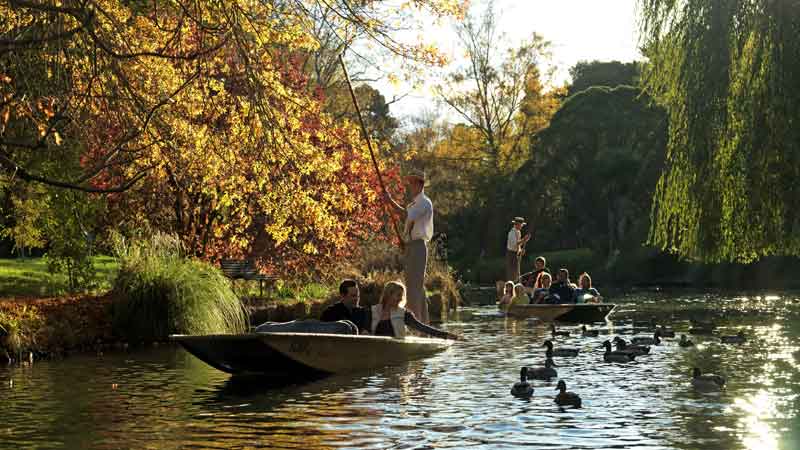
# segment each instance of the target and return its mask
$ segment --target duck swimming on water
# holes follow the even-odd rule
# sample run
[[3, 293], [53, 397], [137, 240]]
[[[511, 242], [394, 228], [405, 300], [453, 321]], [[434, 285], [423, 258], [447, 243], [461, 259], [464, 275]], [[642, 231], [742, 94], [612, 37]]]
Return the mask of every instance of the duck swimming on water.
[[546, 381], [557, 377], [557, 371], [552, 367], [556, 366], [553, 361], [549, 356], [545, 361], [544, 367], [538, 367], [531, 369], [529, 369], [528, 374], [532, 379]]
[[553, 356], [560, 357], [573, 357], [578, 355], [579, 349], [575, 348], [571, 348], [561, 347], [554, 350], [552, 341], [548, 340], [544, 340], [543, 346], [547, 348], [549, 353], [552, 353]]
[[611, 351], [611, 342], [607, 340], [602, 344], [605, 349], [604, 358], [604, 362], [614, 362], [625, 363], [633, 361], [636, 355], [629, 352]]
[[741, 329], [736, 335], [729, 335], [721, 336], [720, 339], [722, 343], [731, 344], [740, 344], [746, 342], [746, 337]]
[[681, 335], [678, 345], [681, 347], [690, 347], [695, 345], [692, 341], [687, 338], [686, 335]]
[[673, 329], [666, 327], [659, 326], [656, 331], [659, 331], [659, 337], [675, 338], [675, 332]]
[[652, 337], [633, 337], [631, 340], [634, 345], [660, 345], [660, 330], [657, 329], [654, 333]]
[[556, 389], [559, 392], [553, 401], [560, 406], [572, 406], [576, 408], [581, 408], [582, 404], [582, 401], [579, 395], [573, 392], [566, 391], [566, 384], [563, 380], [559, 380]]
[[520, 373], [520, 381], [514, 384], [511, 389], [511, 393], [514, 397], [527, 399], [533, 395], [534, 389], [527, 380], [528, 367], [522, 367]]
[[617, 351], [623, 353], [630, 353], [635, 356], [639, 356], [648, 355], [650, 352], [650, 347], [642, 345], [629, 345], [624, 339], [619, 337], [615, 337], [614, 341], [616, 345]]
[[725, 385], [725, 379], [721, 376], [713, 374], [702, 374], [699, 368], [693, 368], [693, 372], [691, 384], [695, 389], [703, 391], [718, 391]]

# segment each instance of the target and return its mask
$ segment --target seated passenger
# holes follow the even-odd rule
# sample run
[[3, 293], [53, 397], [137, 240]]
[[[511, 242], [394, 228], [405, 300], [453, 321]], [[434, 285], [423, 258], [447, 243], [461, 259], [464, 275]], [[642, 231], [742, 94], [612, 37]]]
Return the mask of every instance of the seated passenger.
[[530, 298], [525, 291], [525, 287], [521, 284], [515, 284], [514, 287], [514, 296], [511, 300], [510, 305], [526, 305], [530, 303]]
[[504, 293], [498, 303], [498, 307], [502, 310], [505, 311], [510, 304], [512, 299], [514, 296], [514, 288], [515, 284], [511, 281], [507, 281], [504, 286]]
[[406, 292], [405, 287], [401, 282], [391, 281], [385, 285], [380, 302], [372, 307], [369, 311], [369, 318], [370, 330], [373, 335], [393, 337], [403, 339], [406, 335], [406, 326], [410, 327], [417, 331], [434, 337], [448, 339], [460, 339], [459, 336], [423, 324], [416, 319], [413, 313], [403, 308], [406, 300]]
[[368, 323], [366, 319], [367, 312], [365, 308], [359, 306], [360, 296], [360, 291], [357, 282], [351, 279], [345, 279], [340, 283], [339, 290], [339, 301], [327, 307], [321, 314], [320, 320], [324, 322], [333, 322], [343, 320], [347, 320], [355, 324], [360, 332], [368, 330]]
[[535, 259], [534, 266], [534, 271], [523, 274], [520, 278], [520, 282], [527, 287], [535, 290], [542, 287], [542, 275], [546, 274], [550, 275], [550, 271], [546, 266], [546, 258], [540, 256]]
[[531, 300], [531, 304], [541, 303], [544, 299], [549, 293], [549, 289], [552, 283], [552, 276], [548, 273], [544, 273], [539, 277], [542, 282], [542, 287], [535, 289], [532, 296]]
[[558, 270], [557, 281], [550, 286], [549, 291], [549, 296], [554, 298], [547, 303], [568, 304], [576, 304], [575, 289], [569, 279], [569, 272], [565, 267]]
[[592, 287], [592, 280], [588, 273], [584, 272], [579, 277], [578, 283], [579, 287], [576, 291], [577, 303], [598, 303], [602, 302], [602, 297], [597, 289]]

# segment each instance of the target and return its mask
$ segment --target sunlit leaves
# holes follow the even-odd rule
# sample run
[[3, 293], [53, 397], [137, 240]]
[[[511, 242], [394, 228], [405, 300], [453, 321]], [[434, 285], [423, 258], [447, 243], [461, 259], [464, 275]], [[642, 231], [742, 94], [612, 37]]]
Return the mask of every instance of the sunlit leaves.
[[796, 3], [769, 0], [720, 2], [699, 0], [681, 2], [649, 0], [641, 2], [644, 47], [651, 64], [645, 74], [646, 87], [668, 111], [670, 127], [667, 169], [661, 178], [655, 197], [651, 241], [664, 248], [673, 249], [684, 257], [715, 261], [729, 260], [747, 261], [774, 254], [800, 254], [800, 190], [796, 181], [800, 175], [800, 131], [796, 125], [797, 109], [800, 104], [800, 42], [795, 37], [800, 21], [800, 8]]

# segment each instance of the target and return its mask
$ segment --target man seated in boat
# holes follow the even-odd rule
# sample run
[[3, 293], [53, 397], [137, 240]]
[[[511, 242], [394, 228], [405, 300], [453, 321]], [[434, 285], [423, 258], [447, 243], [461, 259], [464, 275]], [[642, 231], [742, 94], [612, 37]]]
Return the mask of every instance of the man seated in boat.
[[418, 321], [412, 312], [404, 308], [406, 299], [405, 295], [406, 291], [405, 287], [400, 281], [390, 281], [385, 285], [380, 302], [369, 309], [369, 331], [375, 336], [386, 336], [403, 339], [406, 335], [406, 326], [416, 331], [433, 337], [447, 339], [461, 339], [456, 335], [428, 326]]
[[602, 303], [602, 297], [597, 289], [592, 286], [592, 280], [588, 273], [584, 272], [579, 276], [578, 283], [578, 288], [576, 291], [576, 295], [577, 303]]
[[552, 284], [549, 289], [549, 295], [547, 298], [547, 303], [560, 304], [572, 304], [576, 303], [575, 289], [569, 279], [569, 271], [565, 268], [560, 268], [557, 274], [557, 281]]
[[550, 275], [550, 271], [546, 266], [546, 260], [543, 256], [539, 256], [535, 259], [534, 266], [534, 270], [524, 274], [520, 277], [520, 282], [529, 289], [530, 292], [534, 292], [537, 289], [542, 288], [542, 275], [545, 274]]
[[357, 282], [351, 279], [345, 279], [340, 283], [339, 290], [339, 301], [329, 306], [322, 312], [320, 320], [324, 322], [333, 322], [343, 320], [348, 320], [357, 326], [360, 333], [368, 329], [367, 313], [367, 309], [359, 306], [360, 296], [360, 291]]
[[532, 304], [543, 303], [545, 298], [549, 295], [549, 289], [552, 283], [552, 278], [550, 273], [542, 273], [540, 277], [539, 277], [542, 282], [542, 287], [535, 289], [532, 294], [530, 303]]

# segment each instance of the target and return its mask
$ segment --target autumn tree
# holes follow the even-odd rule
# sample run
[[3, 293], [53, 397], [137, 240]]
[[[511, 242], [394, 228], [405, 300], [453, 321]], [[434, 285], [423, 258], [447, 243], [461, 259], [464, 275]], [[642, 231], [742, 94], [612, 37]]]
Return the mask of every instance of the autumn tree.
[[531, 157], [528, 144], [531, 137], [545, 126], [559, 103], [559, 91], [544, 92], [541, 67], [548, 54], [549, 43], [536, 33], [520, 46], [505, 51], [503, 38], [498, 29], [497, 18], [491, 2], [481, 17], [471, 16], [456, 28], [466, 57], [465, 63], [449, 75], [437, 89], [438, 95], [442, 102], [454, 111], [468, 128], [454, 128], [456, 141], [448, 141], [446, 145], [452, 148], [450, 154], [442, 152], [439, 159], [466, 168], [461, 176], [470, 178], [468, 190], [475, 194], [469, 203], [481, 213], [470, 219], [472, 230], [482, 230], [470, 242], [480, 242], [481, 254], [494, 253], [503, 247], [498, 242], [515, 210], [502, 208], [508, 204], [504, 200], [511, 174]]
[[[360, 217], [378, 208], [378, 198], [366, 165], [366, 153], [355, 127], [335, 121], [321, 109], [321, 99], [305, 89], [307, 78], [292, 62], [292, 55], [313, 51], [319, 44], [307, 30], [311, 22], [307, 2], [169, 2], [69, 1], [55, 4], [16, 0], [0, 4], [0, 178], [13, 189], [25, 182], [107, 196], [119, 219], [136, 226], [177, 231], [192, 252], [210, 257], [252, 255], [257, 235], [262, 242], [261, 262], [277, 271], [297, 267], [311, 255], [329, 256], [347, 247]], [[361, 28], [372, 41], [401, 57], [429, 63], [440, 61], [440, 56], [426, 45], [401, 43], [391, 35], [391, 18], [379, 4], [340, 1], [323, 3], [337, 12], [331, 29]], [[459, 15], [459, 2], [432, 0], [412, 4], [441, 15]], [[298, 256], [282, 267], [285, 251]]]
[[641, 0], [640, 4], [643, 47], [650, 62], [643, 77], [647, 92], [666, 108], [669, 118], [668, 160], [654, 197], [651, 242], [687, 258], [709, 261], [748, 261], [767, 255], [800, 255], [800, 186], [796, 181], [800, 175], [800, 131], [796, 123], [800, 94], [800, 41], [796, 38], [800, 19], [800, 5], [796, 2], [764, 0], [746, 1], [689, 0], [680, 2], [661, 0]]

